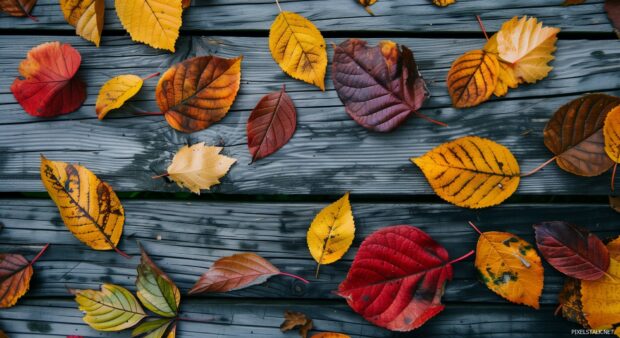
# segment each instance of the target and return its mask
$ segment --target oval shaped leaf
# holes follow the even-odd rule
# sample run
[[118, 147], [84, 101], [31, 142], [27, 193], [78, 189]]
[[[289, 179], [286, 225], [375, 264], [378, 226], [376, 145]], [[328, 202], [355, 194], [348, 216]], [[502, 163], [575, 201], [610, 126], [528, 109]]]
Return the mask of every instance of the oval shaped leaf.
[[125, 256], [117, 247], [121, 237], [125, 218], [123, 206], [115, 193], [109, 185], [102, 181], [89, 170], [83, 166], [48, 160], [41, 154], [41, 166], [40, 170], [42, 182], [50, 196], [57, 206], [64, 223], [77, 239], [95, 250], [114, 250]]
[[620, 163], [620, 106], [615, 106], [608, 114], [605, 120], [603, 130], [605, 147], [605, 151], [610, 158], [612, 160], [617, 163]]
[[422, 171], [438, 196], [445, 200], [458, 206], [473, 208], [483, 208], [499, 204], [512, 195], [518, 187], [520, 180], [520, 171], [518, 163], [510, 151], [505, 147], [488, 139], [472, 136], [467, 136], [440, 145], [421, 157], [411, 159]]
[[164, 114], [167, 121], [174, 129], [188, 133], [201, 130], [220, 120], [227, 114], [235, 99], [240, 86], [242, 56], [231, 59], [222, 58], [215, 56], [202, 56], [189, 59], [177, 64], [166, 71], [160, 79], [156, 89], [156, 96], [159, 107]]
[[137, 290], [136, 294], [145, 307], [155, 313], [167, 317], [175, 317], [178, 312], [180, 301], [180, 291], [170, 278], [154, 264], [141, 246], [141, 262], [137, 269], [138, 275], [136, 282]]
[[454, 107], [463, 108], [475, 106], [487, 100], [493, 93], [497, 84], [499, 73], [499, 64], [496, 56], [492, 53], [488, 53], [482, 50], [474, 50], [466, 53], [453, 62], [447, 76], [446, 85]]
[[534, 225], [537, 245], [542, 254], [549, 263], [559, 271], [570, 277], [582, 280], [596, 280], [601, 278], [609, 268], [610, 258], [607, 248], [599, 238], [586, 230], [571, 223], [559, 221], [554, 221], [550, 222], [544, 222]]
[[103, 30], [105, 6], [105, 0], [60, 0], [60, 5], [66, 21], [73, 26], [76, 27], [76, 33], [85, 39], [92, 42], [99, 48], [101, 36]]
[[176, 42], [182, 22], [182, 0], [115, 0], [115, 8], [122, 25], [134, 41], [145, 43], [151, 47], [168, 50], [174, 52]]
[[370, 130], [385, 132], [393, 130], [406, 120], [412, 114], [416, 114], [429, 95], [422, 77], [418, 70], [412, 53], [408, 48], [389, 41], [383, 41], [374, 47], [368, 47], [366, 41], [355, 39], [348, 39], [335, 48], [333, 63], [333, 82], [339, 97], [345, 105], [346, 111], [357, 123]]
[[19, 72], [24, 79], [16, 78], [11, 87], [13, 95], [28, 114], [38, 117], [52, 117], [73, 112], [81, 106], [86, 98], [86, 86], [76, 75], [81, 63], [81, 54], [69, 44], [62, 44], [58, 42], [48, 42], [40, 45], [30, 50], [25, 60], [20, 63]]
[[35, 4], [36, 4], [37, 0], [0, 0], [0, 10], [12, 16], [20, 17], [29, 16], [31, 11]]
[[132, 327], [146, 317], [146, 314], [134, 296], [126, 289], [122, 287], [110, 284], [102, 284], [101, 291], [91, 290], [73, 290], [77, 302], [80, 310], [86, 312], [82, 320], [94, 329], [100, 331], [120, 331]]
[[215, 292], [225, 292], [237, 290], [256, 285], [261, 284], [271, 277], [281, 273], [279, 269], [274, 266], [268, 261], [260, 256], [252, 253], [243, 253], [221, 258], [214, 262], [210, 269], [204, 273], [189, 292], [191, 294]]
[[544, 129], [544, 143], [551, 152], [555, 154], [556, 162], [561, 169], [580, 176], [597, 176], [608, 170], [614, 163], [606, 154], [604, 148], [604, 137], [602, 131], [605, 119], [609, 111], [620, 104], [620, 98], [603, 94], [587, 94], [568, 103], [557, 110]]
[[296, 128], [297, 116], [295, 107], [290, 97], [285, 91], [284, 85], [281, 91], [268, 94], [261, 99], [252, 112], [248, 120], [247, 125], [248, 148], [252, 157], [252, 162], [268, 156], [275, 152], [287, 143], [293, 135]]
[[271, 25], [269, 35], [269, 47], [273, 58], [285, 73], [296, 79], [312, 84], [323, 90], [325, 89], [324, 82], [327, 64], [327, 56], [326, 45], [322, 35], [312, 22], [300, 15], [292, 12], [282, 11]]
[[109, 111], [119, 108], [128, 100], [139, 92], [143, 84], [143, 79], [135, 75], [121, 75], [111, 79], [104, 84], [100, 90], [99, 93], [96, 104], [96, 109], [97, 117], [101, 120], [106, 116]]

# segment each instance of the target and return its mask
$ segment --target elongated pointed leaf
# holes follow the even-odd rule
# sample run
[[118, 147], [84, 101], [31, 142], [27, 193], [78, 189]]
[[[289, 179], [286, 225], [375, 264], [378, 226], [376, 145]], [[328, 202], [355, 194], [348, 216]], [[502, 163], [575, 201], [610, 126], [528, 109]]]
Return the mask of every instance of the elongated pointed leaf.
[[91, 290], [73, 290], [76, 301], [79, 305], [80, 310], [85, 312], [83, 320], [94, 329], [100, 331], [120, 331], [132, 327], [147, 316], [135, 297], [126, 289], [122, 287], [110, 284], [102, 284], [101, 291]]
[[143, 249], [141, 247], [141, 262], [137, 269], [138, 275], [136, 280], [137, 292], [137, 296], [146, 308], [162, 316], [169, 317], [174, 317], [177, 315], [180, 302], [180, 291], [171, 279], [162, 271], [158, 268]]

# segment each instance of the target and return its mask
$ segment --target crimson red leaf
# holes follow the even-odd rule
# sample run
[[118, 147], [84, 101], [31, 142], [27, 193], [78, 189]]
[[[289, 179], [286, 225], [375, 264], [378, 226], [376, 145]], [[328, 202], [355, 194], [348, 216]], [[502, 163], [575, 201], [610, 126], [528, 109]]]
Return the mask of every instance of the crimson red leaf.
[[19, 72], [25, 79], [16, 78], [11, 87], [14, 96], [28, 114], [39, 117], [52, 117], [72, 112], [78, 109], [86, 99], [86, 85], [75, 75], [81, 63], [81, 54], [69, 44], [62, 44], [58, 42], [48, 42], [40, 45], [29, 51], [27, 57], [19, 66]]
[[290, 97], [285, 91], [284, 85], [279, 92], [274, 92], [266, 95], [261, 99], [252, 112], [248, 120], [247, 127], [248, 146], [253, 162], [270, 155], [279, 149], [287, 143], [295, 132], [296, 126], [296, 110]]
[[420, 115], [417, 111], [429, 95], [422, 77], [417, 68], [412, 52], [408, 48], [389, 41], [381, 41], [377, 47], [367, 47], [367, 42], [357, 39], [350, 39], [335, 47], [333, 61], [333, 81], [337, 92], [341, 100], [345, 104], [346, 112], [359, 124], [371, 130], [385, 132], [393, 130], [406, 120], [412, 114]]
[[556, 269], [570, 277], [582, 280], [596, 280], [602, 277], [606, 272], [610, 264], [610, 256], [607, 248], [599, 238], [581, 227], [562, 221], [553, 221], [551, 222], [544, 222], [534, 225], [537, 246], [547, 261]]
[[[407, 225], [398, 225], [385, 228], [374, 233], [363, 241], [345, 280], [339, 285], [338, 294], [345, 298], [352, 309], [374, 324], [395, 331], [408, 331], [416, 329], [445, 308], [441, 303], [445, 283], [452, 278], [452, 263], [460, 259], [450, 262], [447, 251], [427, 234], [418, 228]], [[473, 254], [472, 251], [461, 259]]]

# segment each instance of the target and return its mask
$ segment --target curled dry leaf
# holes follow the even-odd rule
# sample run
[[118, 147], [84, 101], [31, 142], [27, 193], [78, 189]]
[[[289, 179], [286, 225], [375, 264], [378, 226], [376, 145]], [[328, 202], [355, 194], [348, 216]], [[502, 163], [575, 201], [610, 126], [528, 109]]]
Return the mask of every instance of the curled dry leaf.
[[330, 264], [340, 259], [349, 249], [353, 241], [355, 233], [355, 225], [352, 211], [349, 199], [349, 193], [346, 193], [343, 197], [326, 207], [318, 213], [312, 222], [307, 233], [307, 244], [312, 256], [317, 263], [316, 275], [318, 276], [320, 266], [324, 264]]
[[447, 251], [427, 234], [416, 227], [405, 225], [385, 227], [374, 233], [364, 240], [344, 281], [339, 285], [338, 294], [346, 299], [351, 308], [375, 325], [395, 331], [409, 331], [419, 327], [444, 309], [441, 300], [446, 281], [453, 277], [452, 264], [469, 256], [474, 252], [450, 262]]
[[151, 311], [159, 315], [166, 317], [175, 317], [178, 313], [180, 301], [180, 291], [171, 279], [162, 271], [157, 267], [147, 254], [145, 250], [141, 247], [141, 262], [137, 269], [138, 275], [136, 281], [137, 290], [136, 295], [144, 306]]
[[248, 145], [249, 151], [252, 156], [252, 162], [268, 156], [272, 154], [282, 147], [288, 142], [295, 132], [297, 120], [297, 115], [295, 107], [290, 97], [285, 91], [284, 85], [279, 92], [275, 92], [265, 95], [258, 103], [252, 112], [247, 123], [247, 129]]
[[129, 257], [117, 247], [122, 234], [125, 217], [123, 207], [111, 186], [101, 180], [85, 167], [57, 161], [51, 161], [41, 155], [41, 162], [40, 173], [43, 184], [54, 202], [57, 206], [64, 223], [77, 239], [95, 250], [114, 250], [125, 257]]
[[518, 187], [520, 180], [520, 171], [518, 163], [510, 151], [502, 145], [487, 139], [474, 136], [467, 136], [442, 144], [421, 157], [411, 159], [422, 171], [438, 196], [445, 200], [458, 206], [476, 209], [487, 207], [499, 204], [512, 195]]
[[477, 243], [475, 265], [481, 281], [485, 283], [489, 289], [504, 298], [514, 303], [527, 305], [539, 309], [539, 299], [542, 293], [544, 276], [544, 272], [540, 257], [529, 243], [517, 236], [507, 232], [490, 231], [481, 233], [474, 225], [470, 223], [480, 235]]
[[549, 264], [567, 276], [581, 280], [597, 280], [603, 277], [608, 269], [610, 262], [610, 258], [608, 250], [604, 244], [598, 237], [584, 229], [568, 222], [558, 221], [544, 222], [534, 225], [537, 246]]
[[455, 0], [432, 0], [433, 4], [440, 7], [445, 7], [455, 3], [457, 1]]
[[176, 335], [176, 323], [175, 319], [158, 318], [158, 319], [144, 321], [133, 330], [131, 334], [132, 337], [142, 336], [144, 338], [174, 338]]
[[311, 21], [300, 15], [292, 12], [282, 10], [270, 27], [269, 38], [269, 47], [273, 58], [285, 73], [294, 78], [316, 86], [323, 90], [325, 89], [324, 80], [328, 61], [325, 41], [320, 32]]
[[487, 100], [493, 93], [497, 84], [500, 70], [498, 61], [496, 56], [483, 50], [474, 50], [466, 53], [454, 61], [448, 73], [446, 81], [450, 97], [451, 96], [453, 105], [458, 108], [462, 108], [475, 106]]
[[100, 331], [120, 331], [134, 326], [147, 316], [137, 300], [128, 290], [122, 287], [110, 284], [102, 284], [101, 291], [91, 290], [72, 290], [75, 296], [75, 301], [79, 304], [79, 309], [85, 313], [83, 320], [94, 329]]
[[158, 105], [170, 126], [177, 130], [188, 133], [201, 130], [220, 120], [227, 114], [235, 99], [240, 87], [242, 57], [227, 59], [214, 56], [202, 56], [189, 59], [175, 65], [166, 71], [160, 79], [156, 89], [156, 97]]
[[81, 106], [86, 98], [86, 86], [76, 75], [81, 63], [81, 54], [69, 44], [62, 44], [58, 42], [47, 42], [32, 49], [27, 53], [27, 58], [20, 63], [19, 72], [24, 79], [16, 78], [11, 87], [13, 95], [28, 114], [38, 117], [52, 117], [73, 112]]
[[60, 0], [60, 5], [66, 21], [73, 26], [76, 27], [76, 33], [85, 39], [92, 42], [99, 48], [103, 28], [105, 8], [105, 0]]
[[182, 22], [182, 0], [115, 0], [115, 8], [122, 25], [134, 41], [145, 43], [151, 47], [168, 50], [174, 52], [176, 42]]
[[617, 165], [620, 161], [620, 105], [612, 109], [608, 114], [605, 120], [603, 130], [605, 148], [604, 149], [611, 160], [615, 163], [611, 180], [611, 190], [614, 191], [614, 181]]
[[359, 2], [369, 14], [374, 16], [374, 14], [370, 8], [370, 6], [374, 5], [377, 1], [378, 0], [358, 0]]
[[14, 306], [21, 297], [26, 294], [30, 286], [30, 281], [33, 275], [33, 264], [39, 259], [49, 246], [48, 244], [29, 262], [21, 254], [0, 254], [0, 308], [8, 308]]
[[0, 11], [4, 12], [12, 16], [21, 17], [27, 16], [30, 17], [30, 13], [35, 4], [36, 4], [37, 0], [0, 0]]
[[201, 189], [208, 189], [212, 186], [220, 183], [219, 179], [224, 176], [236, 161], [236, 159], [225, 156], [219, 154], [223, 148], [211, 146], [206, 146], [203, 142], [189, 146], [185, 145], [176, 153], [170, 165], [167, 170], [168, 173], [160, 176], [167, 176], [181, 187], [186, 188], [194, 193], [199, 194]]
[[407, 47], [399, 45], [391, 41], [383, 41], [374, 47], [368, 47], [366, 41], [355, 39], [349, 39], [335, 47], [333, 62], [333, 82], [339, 97], [345, 105], [346, 111], [357, 123], [370, 130], [385, 132], [393, 130], [406, 120], [412, 114], [429, 119], [418, 112], [429, 95], [422, 77], [419, 72], [412, 53]]
[[312, 336], [311, 338], [350, 338], [350, 336], [345, 334], [339, 333], [329, 332], [325, 332], [323, 333], [319, 333]]
[[611, 23], [618, 37], [620, 37], [620, 1], [614, 0], [605, 0], [604, 8]]
[[96, 112], [99, 119], [102, 120], [111, 110], [120, 108], [128, 100], [137, 94], [142, 87], [144, 81], [160, 74], [156, 73], [145, 78], [144, 79], [138, 76], [129, 74], [117, 76], [107, 81], [100, 90], [96, 103]]
[[285, 319], [280, 326], [281, 332], [286, 332], [291, 330], [299, 326], [299, 333], [301, 338], [307, 338], [308, 332], [313, 328], [313, 324], [312, 319], [309, 318], [303, 313], [286, 310], [284, 314]]

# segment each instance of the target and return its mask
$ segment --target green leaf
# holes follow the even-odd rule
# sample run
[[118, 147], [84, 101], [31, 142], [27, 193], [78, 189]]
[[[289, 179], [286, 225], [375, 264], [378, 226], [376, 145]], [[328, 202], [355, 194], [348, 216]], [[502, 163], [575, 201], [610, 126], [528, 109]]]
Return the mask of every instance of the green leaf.
[[144, 306], [155, 313], [165, 317], [176, 317], [180, 301], [180, 291], [170, 278], [154, 264], [141, 246], [142, 257], [141, 255], [141, 262], [137, 269], [138, 273], [136, 284], [138, 290], [137, 295]]
[[[132, 337], [136, 337], [144, 334], [143, 338], [162, 338], [170, 326], [174, 321], [174, 319], [168, 319], [163, 318], [155, 320], [147, 321], [142, 323], [132, 331]], [[171, 335], [174, 330], [174, 327], [170, 332]], [[169, 335], [167, 337], [175, 337]]]
[[102, 331], [118, 331], [132, 327], [147, 316], [135, 297], [126, 289], [122, 287], [110, 284], [102, 284], [101, 291], [91, 290], [73, 290], [80, 310], [85, 312], [84, 321], [95, 330]]

